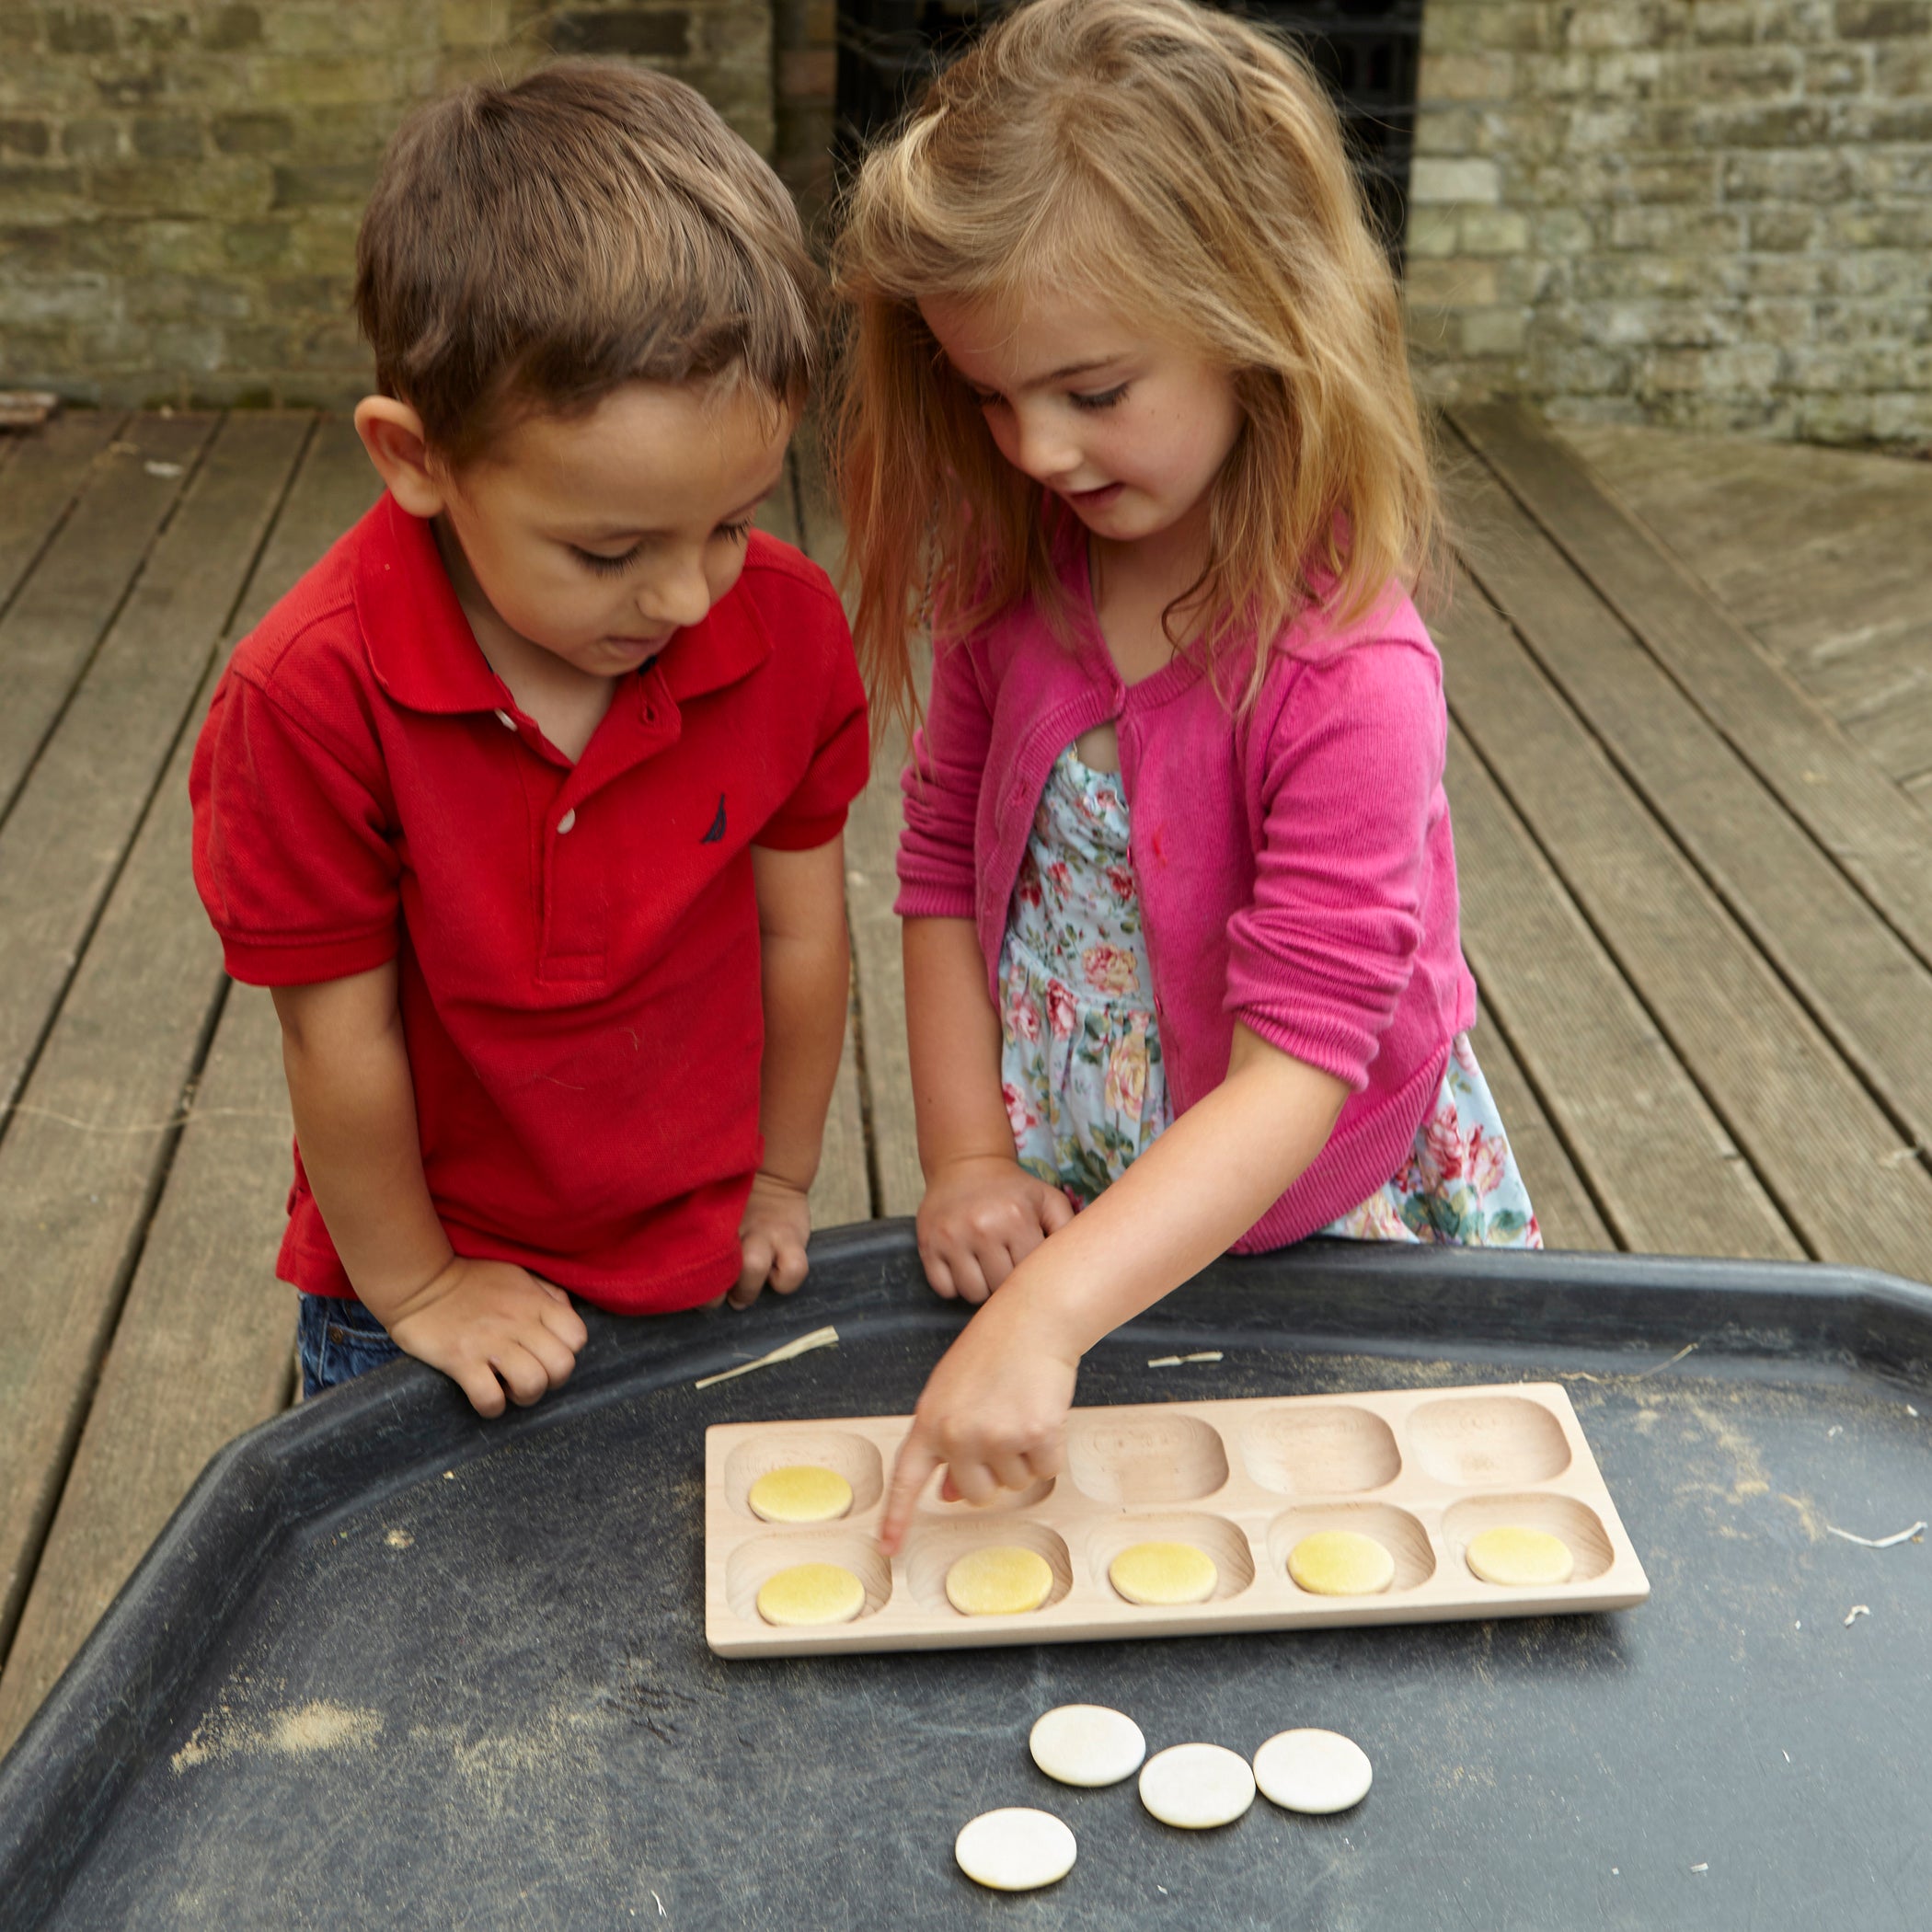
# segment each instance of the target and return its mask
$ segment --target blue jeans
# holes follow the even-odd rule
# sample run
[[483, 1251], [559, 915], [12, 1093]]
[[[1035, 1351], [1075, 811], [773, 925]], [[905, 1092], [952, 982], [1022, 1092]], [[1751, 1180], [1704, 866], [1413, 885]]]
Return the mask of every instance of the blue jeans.
[[298, 1319], [298, 1346], [303, 1370], [305, 1397], [310, 1397], [398, 1358], [403, 1353], [374, 1316], [358, 1300], [302, 1294]]

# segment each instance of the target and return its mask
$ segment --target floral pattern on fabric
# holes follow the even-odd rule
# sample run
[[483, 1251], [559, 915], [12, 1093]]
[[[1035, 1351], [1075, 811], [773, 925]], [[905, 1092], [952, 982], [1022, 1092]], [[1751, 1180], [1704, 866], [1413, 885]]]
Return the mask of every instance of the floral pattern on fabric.
[[1129, 857], [1127, 807], [1120, 776], [1087, 768], [1068, 747], [1056, 761], [1042, 792], [1017, 881], [1000, 964], [1003, 1090], [1020, 1165], [1083, 1205], [1105, 1190], [1156, 1136], [1170, 1118], [1142, 924], [1138, 885]]
[[1422, 1121], [1402, 1169], [1375, 1193], [1319, 1232], [1342, 1237], [1432, 1244], [1479, 1245], [1542, 1248], [1542, 1236], [1492, 1097], [1465, 1033], [1455, 1037], [1432, 1110]]
[[[1037, 809], [1012, 901], [999, 965], [1003, 1092], [1020, 1166], [1084, 1206], [1121, 1175], [1171, 1120], [1129, 837], [1130, 815], [1120, 776], [1087, 768], [1069, 747], [1055, 760]], [[1420, 1123], [1404, 1167], [1374, 1194], [1319, 1232], [1329, 1236], [1416, 1243], [1542, 1247], [1541, 1234], [1494, 1102], [1466, 1036], [1456, 1035], [1432, 1109]]]

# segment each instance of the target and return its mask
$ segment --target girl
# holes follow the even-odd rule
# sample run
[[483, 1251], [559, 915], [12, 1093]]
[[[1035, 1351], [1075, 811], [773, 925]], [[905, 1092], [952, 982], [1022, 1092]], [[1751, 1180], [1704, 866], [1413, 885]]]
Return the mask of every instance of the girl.
[[1440, 662], [1409, 595], [1436, 543], [1438, 509], [1389, 267], [1368, 229], [1327, 98], [1300, 59], [1254, 28], [1179, 0], [1034, 0], [943, 75], [896, 138], [868, 158], [850, 197], [838, 273], [855, 318], [839, 469], [859, 600], [857, 642], [878, 713], [914, 711], [911, 639], [929, 621], [937, 639], [929, 707], [907, 777], [899, 867], [912, 1074], [926, 1191], [916, 1225], [933, 1288], [983, 1305], [930, 1377], [896, 1467], [882, 1541], [897, 1548], [924, 1481], [943, 1463], [948, 1493], [977, 1503], [1058, 1471], [1063, 1422], [1083, 1351], [1224, 1251], [1273, 1248], [1309, 1235], [1541, 1245], [1530, 1207], [1466, 1035], [1477, 1002], [1459, 949]]

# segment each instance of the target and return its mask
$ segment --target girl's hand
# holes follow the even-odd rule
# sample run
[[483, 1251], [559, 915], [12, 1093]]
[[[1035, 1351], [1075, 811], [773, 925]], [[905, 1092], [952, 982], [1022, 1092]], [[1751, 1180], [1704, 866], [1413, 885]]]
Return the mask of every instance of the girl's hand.
[[930, 1175], [916, 1219], [917, 1245], [930, 1285], [944, 1298], [960, 1297], [973, 1305], [982, 1304], [1045, 1238], [1075, 1218], [1073, 1207], [1063, 1191], [1036, 1179], [1009, 1157], [972, 1155], [938, 1165]]
[[944, 1498], [983, 1505], [1003, 1489], [1019, 1490], [1058, 1474], [1063, 1465], [1063, 1425], [1075, 1388], [1080, 1353], [1044, 1315], [1041, 1297], [1020, 1289], [985, 1303], [953, 1344], [929, 1377], [894, 1464], [880, 1542], [889, 1556], [900, 1548], [921, 1490], [936, 1467], [947, 1466]]
[[526, 1408], [567, 1381], [589, 1333], [565, 1292], [514, 1264], [454, 1256], [436, 1276], [387, 1312], [376, 1311], [397, 1347], [454, 1378], [478, 1413], [488, 1418], [502, 1414], [508, 1399]]
[[806, 1247], [811, 1226], [806, 1190], [762, 1169], [754, 1178], [740, 1230], [742, 1266], [739, 1281], [728, 1296], [732, 1307], [746, 1307], [755, 1301], [766, 1285], [781, 1295], [792, 1294], [804, 1281], [808, 1271]]

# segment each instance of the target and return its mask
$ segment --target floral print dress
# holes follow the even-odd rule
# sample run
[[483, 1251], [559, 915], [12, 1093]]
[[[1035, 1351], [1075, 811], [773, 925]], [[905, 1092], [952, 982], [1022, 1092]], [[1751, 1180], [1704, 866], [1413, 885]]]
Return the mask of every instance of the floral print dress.
[[[1054, 763], [1037, 810], [1013, 896], [999, 966], [1003, 1093], [1020, 1165], [1084, 1206], [1119, 1177], [1171, 1121], [1137, 886], [1130, 857], [1129, 811], [1120, 776], [1089, 769], [1068, 746]], [[1492, 1098], [1464, 1034], [1456, 1036], [1432, 1110], [1421, 1122], [1403, 1168], [1373, 1195], [1320, 1232], [1353, 1238], [1540, 1248], [1542, 1237]]]

